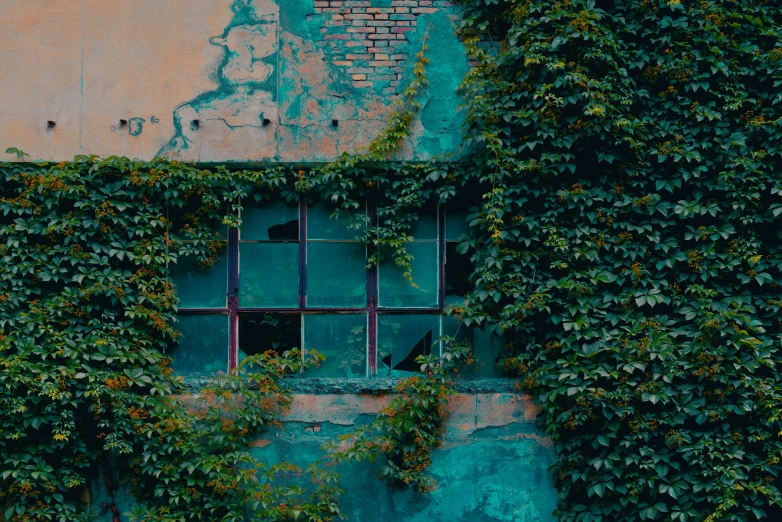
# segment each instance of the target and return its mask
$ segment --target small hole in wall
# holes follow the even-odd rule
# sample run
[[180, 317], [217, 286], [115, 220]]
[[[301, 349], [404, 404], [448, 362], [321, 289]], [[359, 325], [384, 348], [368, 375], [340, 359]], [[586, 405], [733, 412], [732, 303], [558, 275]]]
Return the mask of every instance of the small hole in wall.
[[56, 122], [51, 120], [50, 119], [47, 123], [47, 127], [50, 129], [55, 127], [56, 126]]
[[127, 125], [128, 121], [125, 119], [119, 119], [120, 127], [123, 127]]
[[196, 119], [195, 119], [191, 121], [191, 128], [194, 130], [198, 130], [200, 127], [200, 120]]
[[263, 118], [262, 122], [263, 126], [266, 126], [270, 124], [272, 122], [267, 118]]
[[337, 119], [333, 119], [331, 123], [332, 127], [334, 128], [338, 128], [339, 124], [339, 121]]

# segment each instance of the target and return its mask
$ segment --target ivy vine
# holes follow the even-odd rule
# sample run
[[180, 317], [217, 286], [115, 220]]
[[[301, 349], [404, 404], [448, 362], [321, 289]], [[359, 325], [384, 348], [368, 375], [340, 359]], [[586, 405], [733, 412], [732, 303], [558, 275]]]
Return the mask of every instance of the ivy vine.
[[339, 517], [337, 476], [328, 464], [384, 455], [386, 475], [425, 492], [433, 485], [425, 473], [442, 424], [450, 382], [436, 361], [424, 361], [424, 374], [402, 384], [400, 396], [372, 427], [351, 437], [351, 450], [336, 450], [310, 471], [315, 487], [277, 489], [274, 477], [293, 468], [265, 468], [246, 454], [246, 438], [278, 423], [281, 411], [257, 405], [287, 402], [280, 379], [302, 359], [294, 353], [262, 356], [247, 373], [219, 377], [196, 405], [173, 401], [182, 384], [171, 376], [164, 348], [176, 339], [176, 298], [167, 265], [192, 254], [208, 264], [224, 239], [212, 235], [215, 223], [238, 226], [235, 201], [275, 197], [331, 201], [350, 213], [368, 196], [378, 205], [379, 222], [356, 230], [371, 247], [372, 262], [389, 253], [409, 271], [410, 257], [403, 247], [423, 205], [473, 197], [469, 231], [458, 247], [474, 261], [473, 290], [451, 312], [464, 323], [504, 335], [507, 343], [502, 365], [540, 405], [539, 425], [555, 443], [554, 477], [560, 494], [556, 516], [562, 521], [710, 520], [776, 520], [782, 516], [780, 386], [782, 248], [782, 166], [780, 162], [782, 83], [782, 6], [761, 0], [558, 0], [464, 0], [465, 15], [460, 32], [476, 65], [463, 80], [469, 153], [463, 161], [397, 164], [385, 159], [409, 133], [418, 88], [426, 85], [423, 50], [411, 92], [405, 94], [388, 130], [369, 148], [322, 167], [295, 171], [280, 167], [257, 171], [204, 170], [159, 158], [149, 162], [87, 156], [56, 165], [0, 164], [0, 366], [0, 500], [7, 520], [89, 520], [83, 490], [105, 455], [112, 454], [134, 480], [139, 502], [136, 520], [236, 520], [248, 505], [270, 520], [327, 520]]

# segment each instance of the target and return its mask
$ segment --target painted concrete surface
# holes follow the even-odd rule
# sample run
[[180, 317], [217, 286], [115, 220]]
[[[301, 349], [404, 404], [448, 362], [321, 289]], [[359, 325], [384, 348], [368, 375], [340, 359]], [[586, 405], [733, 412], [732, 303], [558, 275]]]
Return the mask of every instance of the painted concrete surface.
[[[514, 394], [458, 394], [448, 403], [451, 413], [443, 446], [433, 453], [432, 474], [438, 482], [438, 488], [428, 496], [417, 495], [406, 488], [396, 488], [380, 481], [378, 464], [353, 464], [341, 467], [343, 495], [339, 505], [348, 520], [359, 522], [500, 522], [553, 522], [552, 513], [556, 505], [556, 494], [548, 469], [553, 459], [551, 443], [534, 428], [536, 410], [529, 400]], [[287, 460], [304, 467], [322, 455], [321, 445], [360, 424], [371, 422], [377, 412], [388, 404], [392, 395], [316, 395], [296, 394], [283, 429], [272, 437], [258, 442], [254, 452], [256, 456], [272, 463]]]
[[[391, 486], [379, 479], [379, 463], [347, 464], [336, 469], [342, 476], [341, 485], [345, 491], [340, 500], [340, 507], [348, 522], [555, 522], [552, 513], [556, 506], [556, 492], [548, 469], [553, 460], [552, 444], [535, 429], [534, 419], [537, 411], [528, 398], [512, 393], [460, 393], [449, 400], [450, 417], [443, 445], [434, 452], [431, 472], [438, 483], [436, 490], [426, 496], [415, 494], [410, 489]], [[268, 465], [283, 461], [295, 463], [303, 469], [323, 456], [322, 445], [364, 423], [371, 423], [377, 413], [389, 403], [394, 395], [352, 394], [312, 394], [298, 393], [293, 396], [291, 411], [280, 429], [253, 443], [252, 453]], [[115, 498], [120, 513], [129, 512], [134, 503], [122, 483]], [[92, 492], [92, 505], [99, 509], [103, 502], [112, 502], [101, 486], [103, 479], [99, 477]], [[103, 513], [101, 520], [111, 521], [111, 513]]]
[[423, 109], [410, 140], [396, 159], [422, 159], [459, 150], [462, 133], [457, 88], [469, 65], [463, 47], [454, 32], [458, 11], [450, 1], [412, 0], [86, 0], [4, 0], [0, 9], [0, 147], [20, 147], [34, 160], [64, 160], [79, 154], [118, 155], [148, 159], [160, 154], [197, 162], [307, 162], [328, 160], [368, 143], [384, 126], [394, 97], [405, 88], [424, 35], [429, 35], [428, 72], [433, 86], [421, 95]]

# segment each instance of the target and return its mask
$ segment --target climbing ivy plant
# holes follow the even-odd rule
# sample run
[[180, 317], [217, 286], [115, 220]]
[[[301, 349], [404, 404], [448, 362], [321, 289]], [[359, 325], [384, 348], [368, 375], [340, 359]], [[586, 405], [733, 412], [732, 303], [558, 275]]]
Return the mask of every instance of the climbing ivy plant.
[[468, 0], [467, 47], [480, 63], [464, 80], [471, 139], [478, 149], [471, 174], [490, 187], [473, 216], [474, 236], [461, 245], [476, 260], [475, 286], [459, 316], [504, 333], [509, 344], [503, 365], [540, 404], [539, 424], [555, 444], [554, 476], [559, 490], [558, 518], [562, 521], [709, 520], [777, 520], [782, 516], [779, 472], [782, 454], [780, 321], [782, 317], [782, 168], [779, 145], [782, 134], [782, 6], [778, 2], [658, 0], [550, 1]]
[[[553, 475], [560, 493], [556, 515], [561, 521], [710, 520], [777, 520], [782, 514], [780, 486], [780, 355], [782, 304], [782, 173], [779, 144], [782, 137], [782, 6], [767, 1], [612, 0], [463, 0], [465, 15], [459, 31], [475, 65], [463, 80], [468, 147], [461, 161], [408, 164], [388, 162], [415, 117], [417, 89], [427, 86], [421, 53], [410, 92], [404, 94], [387, 130], [370, 148], [323, 167], [293, 171], [282, 167], [256, 171], [205, 170], [160, 158], [150, 162], [83, 156], [59, 165], [0, 164], [0, 365], [0, 500], [7, 520], [87, 520], [84, 486], [107, 456], [138, 491], [137, 520], [236, 520], [248, 505], [270, 520], [328, 520], [338, 516], [336, 478], [329, 467], [312, 469], [315, 488], [276, 487], [278, 474], [290, 475], [292, 468], [264, 468], [247, 455], [245, 442], [279, 420], [287, 395], [279, 379], [302, 360], [294, 354], [269, 354], [253, 362], [250, 381], [237, 374], [218, 378], [195, 403], [170, 398], [184, 390], [171, 375], [164, 348], [176, 339], [176, 298], [167, 266], [188, 254], [208, 265], [224, 243], [210, 231], [216, 223], [239, 227], [236, 202], [250, 198], [327, 199], [349, 213], [367, 196], [377, 203], [379, 220], [356, 231], [370, 245], [371, 263], [389, 254], [414, 277], [404, 245], [423, 205], [475, 195], [468, 233], [458, 247], [474, 261], [473, 290], [451, 312], [464, 323], [503, 334], [508, 344], [501, 364], [540, 405], [539, 425], [555, 443]], [[407, 382], [371, 437], [353, 439], [356, 452], [385, 454], [387, 475], [425, 491], [432, 485], [424, 474], [442, 422], [441, 407], [450, 385], [434, 372]], [[419, 448], [408, 439], [417, 432], [426, 436]], [[351, 460], [349, 450], [332, 458]]]

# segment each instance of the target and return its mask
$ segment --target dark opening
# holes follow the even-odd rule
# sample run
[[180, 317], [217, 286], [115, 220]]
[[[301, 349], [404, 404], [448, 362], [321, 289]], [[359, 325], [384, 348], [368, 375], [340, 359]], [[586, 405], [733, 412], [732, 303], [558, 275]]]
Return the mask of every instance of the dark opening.
[[296, 313], [290, 314], [268, 313], [240, 313], [239, 318], [239, 334], [238, 343], [240, 360], [243, 356], [259, 354], [269, 350], [273, 350], [279, 353], [300, 346], [301, 336], [301, 315]]
[[475, 268], [474, 263], [470, 260], [471, 254], [462, 254], [458, 252], [458, 244], [454, 242], [448, 242], [446, 245], [446, 296], [465, 297], [468, 292], [474, 289], [474, 287], [471, 277]]
[[47, 123], [47, 127], [50, 129], [55, 127], [56, 126], [56, 122], [51, 120], [50, 119]]
[[191, 128], [194, 130], [198, 130], [200, 127], [200, 120], [196, 119], [195, 119], [191, 121]]
[[276, 241], [281, 241], [298, 240], [299, 234], [299, 219], [288, 221], [283, 224], [278, 224], [270, 226], [267, 230], [269, 240]]
[[337, 128], [339, 125], [339, 121], [337, 119], [333, 119], [331, 125], [332, 123], [332, 127]]
[[125, 119], [121, 119], [119, 120], [120, 124], [120, 127], [123, 127], [127, 125], [128, 121]]
[[267, 118], [263, 118], [262, 122], [263, 124], [263, 126], [267, 126], [272, 122]]

